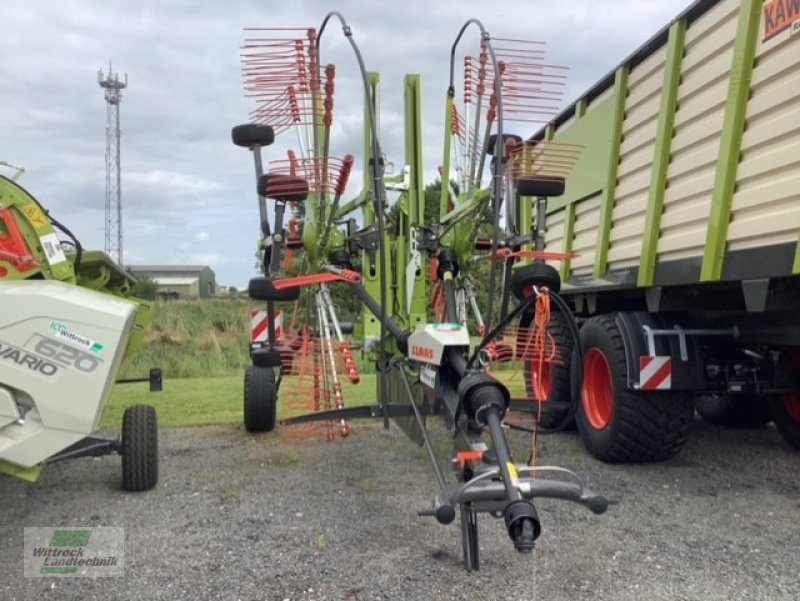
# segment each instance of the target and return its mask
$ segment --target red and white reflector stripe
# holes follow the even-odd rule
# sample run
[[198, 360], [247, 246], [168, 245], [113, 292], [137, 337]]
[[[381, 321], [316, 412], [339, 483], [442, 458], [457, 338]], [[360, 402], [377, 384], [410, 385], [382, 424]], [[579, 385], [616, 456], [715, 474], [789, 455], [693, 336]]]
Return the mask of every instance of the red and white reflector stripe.
[[[268, 323], [266, 310], [254, 310], [250, 312], [250, 337], [251, 343], [258, 343], [268, 341]], [[277, 311], [274, 318], [276, 342], [283, 340], [282, 323], [282, 311]]]
[[670, 356], [640, 356], [640, 362], [639, 385], [640, 390], [667, 390], [671, 389], [671, 383], [672, 361]]

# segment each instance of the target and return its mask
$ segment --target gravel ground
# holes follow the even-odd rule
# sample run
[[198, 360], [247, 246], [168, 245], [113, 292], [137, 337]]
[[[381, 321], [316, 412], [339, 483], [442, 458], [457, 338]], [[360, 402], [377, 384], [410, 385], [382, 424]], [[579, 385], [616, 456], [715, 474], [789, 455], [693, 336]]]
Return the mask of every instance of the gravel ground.
[[[578, 506], [556, 501], [538, 503], [544, 529], [534, 556], [516, 555], [500, 521], [481, 515], [481, 572], [467, 574], [462, 567], [458, 525], [442, 526], [415, 513], [429, 506], [436, 483], [423, 451], [413, 446], [396, 427], [384, 432], [377, 424], [358, 424], [352, 437], [335, 443], [289, 440], [283, 435], [250, 436], [238, 427], [165, 430], [161, 434], [162, 478], [156, 490], [130, 495], [118, 490], [119, 459], [80, 460], [52, 466], [35, 486], [0, 476], [0, 562], [4, 567], [0, 591], [2, 601], [29, 599], [123, 599], [330, 600], [363, 601], [376, 599], [465, 600], [633, 600], [692, 599], [732, 601], [741, 599], [800, 600], [800, 457], [770, 427], [754, 431], [725, 430], [697, 421], [686, 449], [672, 460], [654, 465], [608, 466], [591, 459], [574, 432], [548, 437], [541, 444], [541, 463], [567, 466], [586, 477], [588, 485], [620, 502], [600, 517]], [[22, 561], [23, 526], [94, 526], [124, 526], [126, 535], [124, 578], [24, 578]]]

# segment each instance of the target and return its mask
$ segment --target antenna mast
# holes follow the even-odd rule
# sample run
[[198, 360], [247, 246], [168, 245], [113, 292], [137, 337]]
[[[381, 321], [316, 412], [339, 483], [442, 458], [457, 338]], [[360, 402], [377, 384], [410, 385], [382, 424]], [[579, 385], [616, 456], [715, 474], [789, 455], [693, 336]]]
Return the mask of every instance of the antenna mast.
[[120, 127], [119, 106], [122, 95], [121, 90], [127, 87], [128, 79], [126, 73], [123, 81], [119, 80], [119, 75], [112, 72], [110, 62], [108, 75], [104, 77], [102, 70], [98, 71], [98, 83], [105, 91], [105, 100], [107, 104], [106, 119], [106, 148], [105, 231], [105, 252], [121, 266], [123, 261], [122, 209], [121, 190]]

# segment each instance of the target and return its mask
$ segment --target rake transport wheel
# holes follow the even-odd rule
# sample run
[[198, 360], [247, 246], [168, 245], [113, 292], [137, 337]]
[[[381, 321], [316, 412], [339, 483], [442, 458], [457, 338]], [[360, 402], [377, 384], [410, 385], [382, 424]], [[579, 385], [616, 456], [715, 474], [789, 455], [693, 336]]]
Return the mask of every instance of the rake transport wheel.
[[244, 381], [244, 425], [248, 432], [267, 432], [274, 429], [276, 417], [277, 394], [275, 376], [275, 371], [271, 368], [252, 366], [246, 369]]
[[154, 407], [147, 405], [135, 405], [126, 409], [123, 416], [122, 424], [120, 453], [122, 458], [122, 485], [125, 491], [138, 492], [152, 489], [158, 481], [158, 425], [156, 411]]
[[[773, 420], [777, 429], [786, 441], [796, 449], [800, 451], [800, 392], [790, 392], [770, 399]], [[782, 363], [786, 369], [797, 371], [800, 367], [800, 350], [794, 350], [786, 355]]]
[[641, 462], [662, 460], [678, 452], [686, 441], [694, 413], [693, 398], [681, 393], [645, 393], [628, 390], [626, 384], [626, 367], [625, 350], [621, 334], [612, 314], [592, 317], [581, 328], [581, 346], [584, 357], [584, 376], [581, 388], [581, 397], [576, 414], [576, 422], [583, 441], [592, 454], [603, 461], [615, 463]]
[[[564, 423], [572, 401], [570, 368], [574, 344], [563, 315], [560, 311], [553, 311], [550, 316], [548, 330], [558, 351], [558, 362], [545, 362], [541, 364], [534, 358], [529, 358], [524, 361], [524, 376], [527, 397], [533, 399], [537, 398], [536, 392], [537, 382], [546, 400], [541, 403], [542, 410], [537, 424], [546, 430], [562, 426], [566, 428], [575, 424], [571, 419], [569, 423]], [[523, 314], [520, 320], [520, 331], [523, 332], [532, 326], [533, 312]], [[559, 409], [550, 408], [554, 406]]]
[[735, 395], [721, 394], [719, 395], [704, 395], [698, 398], [696, 404], [697, 411], [704, 420], [714, 424], [733, 427], [746, 428], [760, 428], [772, 420], [769, 403], [765, 397], [754, 394], [741, 394]]

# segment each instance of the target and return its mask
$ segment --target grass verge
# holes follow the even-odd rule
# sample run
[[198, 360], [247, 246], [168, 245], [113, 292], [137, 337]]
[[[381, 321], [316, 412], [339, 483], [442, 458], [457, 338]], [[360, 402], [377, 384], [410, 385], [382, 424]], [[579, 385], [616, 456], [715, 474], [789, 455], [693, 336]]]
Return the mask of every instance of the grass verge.
[[[165, 379], [163, 392], [150, 393], [147, 383], [115, 385], [101, 421], [101, 428], [116, 430], [120, 428], [124, 411], [127, 407], [137, 404], [150, 404], [157, 409], [160, 427], [174, 427], [241, 424], [243, 419], [242, 411], [243, 399], [243, 375], [205, 378], [183, 378]], [[375, 375], [363, 375], [358, 386], [343, 382], [343, 393], [347, 407], [375, 403]], [[290, 386], [293, 382], [287, 379], [282, 386]], [[278, 410], [281, 418], [281, 406], [279, 393]]]

